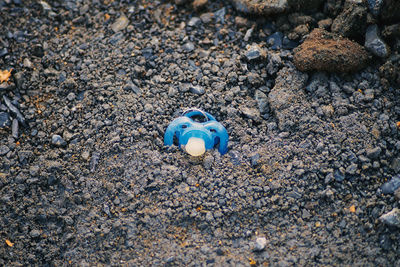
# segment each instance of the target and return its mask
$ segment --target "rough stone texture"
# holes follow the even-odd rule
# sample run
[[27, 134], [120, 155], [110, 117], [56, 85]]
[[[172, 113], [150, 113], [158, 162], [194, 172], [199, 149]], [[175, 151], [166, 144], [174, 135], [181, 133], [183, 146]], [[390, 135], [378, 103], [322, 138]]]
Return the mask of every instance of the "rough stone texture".
[[382, 7], [380, 14], [381, 15], [380, 17], [381, 21], [385, 22], [386, 23], [395, 23], [400, 21], [400, 1], [396, 0], [385, 0]]
[[400, 227], [400, 211], [398, 208], [394, 208], [393, 210], [383, 215], [379, 218], [383, 223], [389, 226], [396, 227]]
[[396, 24], [390, 25], [384, 27], [382, 32], [382, 36], [386, 39], [391, 39], [400, 38], [400, 23]]
[[318, 10], [321, 6], [323, 4], [324, 0], [288, 0], [288, 3], [292, 10], [297, 11], [301, 11], [310, 12], [316, 10]]
[[311, 109], [310, 105], [308, 103], [304, 103], [303, 100], [305, 97], [303, 90], [305, 86], [308, 77], [309, 76], [294, 69], [283, 68], [283, 69], [279, 71], [274, 88], [269, 92], [268, 98], [271, 109], [275, 114], [278, 120], [278, 125], [281, 130], [288, 130], [298, 124], [298, 122], [291, 119], [294, 114], [309, 114]]
[[301, 45], [294, 50], [294, 63], [299, 70], [304, 71], [308, 71], [315, 70], [333, 72], [350, 72], [359, 70], [366, 66], [369, 56], [366, 50], [358, 44], [346, 38], [343, 38], [334, 33], [330, 33], [321, 29], [315, 29]]
[[331, 27], [332, 32], [335, 32], [345, 37], [354, 38], [358, 39], [363, 36], [366, 28], [367, 14], [367, 7], [362, 2], [361, 4], [352, 2], [353, 3], [348, 3], [344, 9], [334, 20]]
[[379, 68], [379, 72], [383, 86], [387, 87], [391, 85], [396, 85], [400, 84], [400, 55], [394, 55], [389, 57], [387, 61]]
[[385, 42], [380, 38], [378, 26], [376, 24], [374, 25], [370, 25], [367, 29], [365, 37], [365, 48], [369, 51], [374, 55], [378, 57], [384, 58], [388, 56], [390, 52], [389, 48]]
[[111, 25], [111, 28], [114, 32], [118, 32], [124, 29], [128, 26], [129, 22], [128, 18], [123, 14]]
[[238, 11], [243, 12], [249, 14], [268, 15], [281, 13], [287, 11], [288, 7], [288, 1], [286, 0], [232, 0], [233, 3], [235, 7]]

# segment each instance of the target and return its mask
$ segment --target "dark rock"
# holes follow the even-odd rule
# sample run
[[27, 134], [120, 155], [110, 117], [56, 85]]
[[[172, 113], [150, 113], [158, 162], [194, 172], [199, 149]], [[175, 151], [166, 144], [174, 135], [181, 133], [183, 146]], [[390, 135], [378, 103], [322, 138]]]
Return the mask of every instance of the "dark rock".
[[324, 13], [331, 17], [335, 17], [342, 11], [343, 5], [343, 0], [326, 0], [325, 2], [324, 9]]
[[322, 5], [324, 2], [324, 0], [288, 0], [288, 4], [292, 10], [296, 11], [300, 11], [309, 12], [318, 10]]
[[271, 48], [271, 49], [276, 50], [281, 49], [282, 47], [283, 33], [281, 32], [275, 32], [275, 33], [269, 36], [266, 41], [268, 45], [269, 44]]
[[334, 174], [333, 175], [336, 181], [341, 182], [345, 179], [345, 177], [344, 173], [343, 173], [339, 170], [335, 170]]
[[366, 32], [365, 39], [365, 45], [366, 49], [376, 56], [379, 57], [384, 58], [388, 56], [389, 54], [389, 48], [383, 40], [379, 37], [378, 27], [376, 24], [368, 27]]
[[366, 28], [367, 16], [367, 7], [362, 3], [364, 2], [356, 3], [354, 1], [344, 6], [344, 10], [335, 18], [332, 24], [331, 28], [332, 32], [337, 33], [345, 37], [360, 39], [364, 34]]
[[241, 12], [249, 14], [268, 15], [282, 13], [288, 10], [289, 6], [287, 0], [232, 0], [233, 3], [236, 9]]
[[400, 55], [393, 55], [388, 58], [388, 59], [379, 69], [379, 73], [381, 78], [381, 82], [383, 86], [387, 88], [387, 86], [400, 84]]
[[376, 17], [378, 17], [381, 11], [381, 10], [384, 0], [368, 0], [368, 6], [371, 13]]
[[390, 39], [392, 40], [396, 38], [400, 38], [400, 23], [396, 24], [390, 25], [389, 26], [385, 26], [382, 32], [382, 36], [386, 39]]
[[374, 147], [376, 148], [367, 149], [366, 152], [366, 156], [371, 159], [377, 159], [382, 151], [383, 150], [379, 147]]
[[383, 3], [381, 10], [380, 18], [381, 20], [382, 21], [386, 23], [395, 23], [400, 21], [400, 1], [396, 0], [384, 0]]
[[393, 194], [399, 187], [400, 189], [400, 175], [398, 175], [393, 177], [392, 178], [392, 179], [384, 184], [382, 185], [381, 189], [383, 194]]
[[59, 135], [53, 135], [51, 141], [52, 144], [58, 147], [62, 147], [66, 145], [66, 141]]
[[3, 98], [5, 103], [8, 108], [17, 118], [19, 122], [23, 125], [25, 125], [25, 119], [21, 112], [19, 111], [17, 107], [14, 106], [8, 98], [4, 95]]
[[0, 50], [0, 57], [2, 57], [8, 54], [8, 49], [7, 48], [3, 48], [1, 49]]
[[379, 219], [381, 222], [389, 226], [395, 227], [399, 227], [400, 229], [400, 211], [398, 208], [394, 208], [393, 210], [381, 216]]
[[2, 128], [7, 127], [11, 125], [11, 121], [8, 113], [6, 112], [0, 112], [0, 127]]
[[40, 58], [44, 56], [44, 51], [42, 46], [40, 45], [36, 45], [32, 47], [32, 55], [37, 56], [35, 57], [40, 57]]
[[330, 33], [321, 29], [314, 29], [310, 34], [303, 44], [294, 50], [294, 63], [297, 68], [302, 71], [310, 71], [312, 70], [334, 72], [349, 72], [359, 70], [365, 67], [369, 58], [367, 51], [358, 44], [346, 38], [343, 38], [334, 33]]

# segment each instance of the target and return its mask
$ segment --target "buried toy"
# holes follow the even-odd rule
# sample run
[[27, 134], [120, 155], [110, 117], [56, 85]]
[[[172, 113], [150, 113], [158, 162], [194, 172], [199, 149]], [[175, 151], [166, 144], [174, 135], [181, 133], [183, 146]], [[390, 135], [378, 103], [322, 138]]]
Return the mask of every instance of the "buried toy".
[[[228, 134], [226, 129], [210, 114], [198, 109], [189, 109], [183, 113], [181, 117], [175, 119], [168, 126], [164, 136], [164, 144], [167, 146], [171, 146], [175, 135], [177, 137], [180, 147], [184, 146], [184, 150], [189, 154], [193, 156], [199, 156], [205, 153], [205, 151], [211, 149], [218, 144], [218, 150], [221, 154], [225, 154], [227, 152], [228, 140]], [[203, 117], [204, 122], [198, 122], [193, 119], [196, 117]]]

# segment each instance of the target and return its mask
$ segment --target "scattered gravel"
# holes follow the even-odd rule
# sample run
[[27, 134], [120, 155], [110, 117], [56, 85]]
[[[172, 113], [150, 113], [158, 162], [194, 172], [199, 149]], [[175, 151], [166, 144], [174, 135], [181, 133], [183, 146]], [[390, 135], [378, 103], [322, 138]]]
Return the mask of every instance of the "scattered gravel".
[[[396, 23], [398, 1], [385, 0], [373, 15], [368, 0], [367, 25], [377, 24], [382, 33], [379, 37], [390, 49], [386, 58], [370, 61], [363, 47], [365, 32], [359, 32], [361, 38], [345, 39], [330, 32], [332, 23], [347, 10], [341, 1], [304, 0], [300, 1], [181, 1], [14, 1], [0, 1], [0, 70], [12, 70], [10, 79], [0, 84], [0, 266], [11, 266], [90, 266], [94, 265], [167, 266], [183, 265], [249, 266], [400, 266], [399, 202], [400, 138], [398, 123], [400, 116], [398, 34], [390, 26]], [[164, 132], [169, 123], [189, 107], [200, 108], [212, 114], [225, 126], [229, 134], [228, 154], [222, 155], [215, 149], [198, 158], [190, 157], [176, 146], [166, 147], [162, 144]], [[351, 29], [364, 27], [352, 21]], [[240, 11], [255, 13], [259, 16], [248, 16]]]

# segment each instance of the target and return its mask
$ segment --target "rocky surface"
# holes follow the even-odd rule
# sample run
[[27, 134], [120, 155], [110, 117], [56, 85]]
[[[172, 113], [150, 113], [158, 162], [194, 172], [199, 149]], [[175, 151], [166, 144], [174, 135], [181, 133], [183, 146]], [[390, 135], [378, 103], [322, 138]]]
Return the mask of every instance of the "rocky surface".
[[314, 70], [334, 72], [349, 72], [359, 70], [365, 67], [368, 61], [369, 56], [365, 49], [357, 43], [321, 29], [315, 29], [299, 47], [294, 50], [294, 63], [299, 70], [304, 71], [309, 71]]
[[288, 10], [289, 6], [287, 0], [232, 0], [232, 2], [237, 10], [241, 12], [249, 14], [268, 15], [282, 13]]
[[333, 32], [337, 33], [342, 36], [350, 38], [359, 39], [363, 37], [367, 26], [367, 8], [364, 2], [348, 1], [345, 5], [344, 9], [334, 20], [331, 27], [332, 31]]
[[385, 58], [390, 54], [390, 51], [388, 46], [380, 37], [378, 26], [376, 24], [368, 27], [366, 32], [365, 41], [365, 48], [369, 51], [374, 55], [378, 57]]
[[[396, 34], [380, 36], [391, 49], [388, 58], [371, 61], [364, 69], [350, 73], [331, 73], [318, 70], [345, 70], [355, 62], [356, 43], [321, 31], [325, 50], [310, 51], [316, 60], [309, 62], [307, 74], [298, 69], [296, 46], [313, 48], [307, 33], [319, 26], [329, 31], [331, 24], [344, 9], [343, 0], [297, 1], [302, 5], [310, 4], [314, 11], [289, 12], [294, 1], [288, 1], [288, 13], [254, 17], [235, 10], [231, 1], [121, 1], [0, 1], [0, 70], [11, 74], [0, 84], [0, 266], [92, 266], [96, 265], [161, 266], [321, 266], [399, 266], [400, 243], [398, 174], [400, 170], [399, 99], [399, 60]], [[229, 131], [228, 154], [220, 155], [217, 150], [208, 151], [203, 157], [193, 158], [175, 146], [163, 146], [163, 136], [167, 125], [187, 107], [198, 107], [213, 114]], [[387, 23], [369, 15], [368, 24], [378, 24], [381, 29], [399, 22]], [[330, 60], [334, 54], [347, 60]], [[311, 64], [316, 64], [318, 71], [312, 71]], [[257, 4], [273, 1], [251, 1]]]

